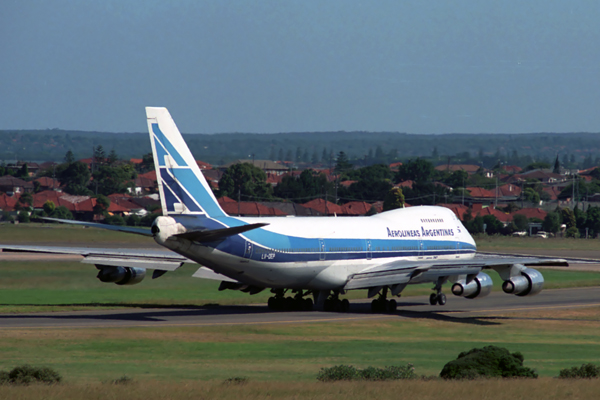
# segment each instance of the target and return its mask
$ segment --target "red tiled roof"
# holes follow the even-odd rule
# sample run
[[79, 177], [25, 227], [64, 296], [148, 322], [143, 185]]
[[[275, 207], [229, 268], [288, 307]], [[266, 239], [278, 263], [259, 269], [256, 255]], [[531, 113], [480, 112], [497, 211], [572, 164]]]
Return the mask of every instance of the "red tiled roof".
[[5, 193], [1, 193], [3, 194], [0, 194], [0, 209], [4, 211], [13, 211], [15, 207], [17, 202], [17, 198], [9, 196]]
[[452, 172], [456, 171], [463, 170], [469, 173], [474, 173], [478, 171], [480, 167], [477, 165], [466, 165], [452, 164], [450, 165], [444, 164], [435, 167], [435, 170], [442, 171], [447, 171]]
[[415, 182], [411, 180], [407, 180], [402, 182], [401, 182], [395, 185], [394, 186], [394, 187], [398, 187], [402, 188], [403, 187], [407, 187], [412, 189], [414, 183]]
[[39, 183], [41, 187], [54, 188], [58, 188], [61, 186], [59, 181], [55, 179], [48, 177], [41, 177], [34, 179], [34, 182], [38, 182]]
[[554, 186], [547, 186], [542, 188], [542, 190], [546, 193], [550, 195], [550, 199], [552, 200], [556, 200], [557, 199], [559, 194], [561, 193], [562, 189], [558, 187]]
[[201, 170], [208, 170], [212, 169], [212, 165], [208, 163], [202, 161], [196, 160], [196, 163]]
[[263, 216], [283, 216], [287, 215], [282, 211], [278, 209], [271, 207], [267, 207], [263, 205], [256, 202], [240, 202], [240, 203], [233, 201], [229, 201], [220, 203], [222, 208], [228, 214], [233, 215], [242, 214], [240, 215]]
[[470, 192], [471, 196], [471, 197], [482, 198], [495, 198], [496, 196], [495, 190], [487, 190], [482, 188], [476, 187], [467, 187], [466, 189]]
[[438, 205], [449, 209], [453, 211], [458, 218], [462, 220], [464, 216], [464, 214], [468, 211], [468, 207], [464, 205], [460, 204], [438, 204]]
[[512, 184], [507, 184], [498, 187], [498, 195], [501, 196], [519, 196], [521, 193], [521, 189], [519, 186]]
[[306, 203], [302, 204], [305, 207], [311, 208], [315, 210], [324, 215], [343, 214], [343, 210], [342, 207], [328, 201], [321, 199], [315, 199]]
[[492, 207], [485, 207], [487, 208], [483, 208], [474, 216], [479, 216], [492, 215], [496, 217], [499, 221], [504, 222], [508, 222], [512, 220], [512, 216], [509, 214], [503, 212]]
[[512, 217], [517, 214], [525, 215], [528, 219], [534, 218], [538, 218], [542, 220], [544, 220], [548, 213], [545, 211], [539, 208], [524, 208], [520, 210], [512, 213], [511, 216]]
[[518, 173], [522, 171], [522, 168], [518, 166], [515, 166], [511, 165], [509, 166], [504, 166], [502, 169], [509, 173]]
[[154, 170], [141, 174], [139, 174], [138, 177], [139, 178], [141, 177], [153, 180], [153, 181], [157, 181], [157, 178], [156, 171]]
[[372, 208], [371, 204], [364, 202], [360, 202], [356, 201], [347, 203], [342, 206], [343, 214], [346, 215], [364, 215]]
[[340, 182], [340, 185], [346, 187], [348, 187], [352, 185], [352, 184], [358, 182], [354, 180], [346, 180], [348, 181], [344, 181]]
[[130, 161], [131, 163], [136, 164], [141, 164], [143, 161], [143, 159], [131, 158]]

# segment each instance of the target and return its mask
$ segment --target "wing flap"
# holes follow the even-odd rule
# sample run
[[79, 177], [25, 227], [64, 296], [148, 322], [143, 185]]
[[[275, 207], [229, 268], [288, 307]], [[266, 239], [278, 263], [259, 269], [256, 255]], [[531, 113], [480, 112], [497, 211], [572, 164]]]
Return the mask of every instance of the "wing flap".
[[236, 283], [241, 283], [224, 275], [215, 272], [205, 267], [200, 267], [192, 276], [192, 277], [204, 279], [223, 281], [231, 282]]
[[180, 261], [168, 261], [160, 259], [146, 258], [137, 258], [118, 256], [119, 257], [103, 256], [87, 256], [80, 262], [85, 264], [102, 265], [121, 267], [130, 267], [150, 269], [166, 271], [174, 271], [180, 267], [184, 263]]
[[491, 268], [499, 268], [519, 264], [527, 266], [568, 266], [568, 262], [563, 259], [544, 259], [529, 257], [483, 257], [479, 256], [468, 260], [439, 260], [395, 261], [366, 269], [350, 276], [344, 288], [346, 290], [367, 288], [381, 286], [388, 286], [413, 282], [417, 283], [425, 276], [429, 279], [442, 276], [461, 275], [470, 275], [479, 273], [482, 269]]

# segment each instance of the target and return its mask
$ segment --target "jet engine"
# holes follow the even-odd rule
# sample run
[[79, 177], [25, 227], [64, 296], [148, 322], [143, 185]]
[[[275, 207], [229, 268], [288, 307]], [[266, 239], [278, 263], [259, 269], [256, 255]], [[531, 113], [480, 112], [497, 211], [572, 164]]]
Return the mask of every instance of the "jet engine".
[[96, 267], [99, 271], [97, 277], [101, 282], [110, 283], [114, 283], [118, 285], [131, 285], [140, 283], [145, 278], [146, 272], [145, 268], [111, 266], [101, 265], [96, 265]]
[[471, 281], [467, 283], [467, 279], [463, 279], [459, 280], [452, 286], [451, 290], [454, 295], [472, 299], [479, 297], [484, 297], [490, 294], [493, 284], [492, 279], [485, 273], [481, 272], [474, 277]]
[[507, 280], [505, 280], [502, 286], [503, 291], [508, 294], [514, 294], [518, 296], [529, 296], [537, 294], [542, 290], [544, 281], [542, 274], [537, 270], [529, 268], [525, 268], [520, 273], [521, 275], [514, 276]]

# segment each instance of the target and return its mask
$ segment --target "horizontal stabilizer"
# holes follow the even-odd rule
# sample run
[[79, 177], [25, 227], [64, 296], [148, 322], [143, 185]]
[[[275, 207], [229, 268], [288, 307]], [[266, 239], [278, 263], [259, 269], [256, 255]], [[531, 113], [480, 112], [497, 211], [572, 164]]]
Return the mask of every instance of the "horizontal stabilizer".
[[63, 223], [67, 224], [84, 226], [110, 230], [123, 232], [136, 234], [146, 236], [153, 236], [150, 229], [131, 227], [105, 224], [89, 222], [61, 219], [45, 217], [40, 217], [44, 220]]
[[200, 231], [192, 231], [174, 235], [172, 236], [198, 242], [212, 242], [224, 239], [224, 238], [269, 225], [268, 223], [257, 223], [235, 227], [221, 229]]

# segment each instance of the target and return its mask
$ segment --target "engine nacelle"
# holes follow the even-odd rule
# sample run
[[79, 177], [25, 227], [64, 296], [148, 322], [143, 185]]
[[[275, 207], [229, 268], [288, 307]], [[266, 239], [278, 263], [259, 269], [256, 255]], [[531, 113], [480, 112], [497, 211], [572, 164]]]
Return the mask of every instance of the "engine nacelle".
[[492, 289], [493, 283], [491, 277], [485, 273], [481, 272], [476, 276], [467, 284], [466, 279], [462, 279], [456, 282], [452, 287], [452, 293], [457, 296], [461, 296], [466, 298], [473, 299], [477, 297], [485, 297], [489, 295]]
[[543, 289], [544, 279], [541, 273], [535, 269], [527, 268], [521, 271], [521, 275], [512, 277], [504, 282], [502, 286], [503, 291], [508, 294], [514, 294], [518, 296], [529, 296], [537, 294]]
[[145, 277], [146, 273], [146, 269], [133, 267], [124, 267], [100, 265], [96, 265], [96, 267], [99, 271], [97, 277], [101, 282], [110, 283], [114, 283], [118, 285], [131, 285], [140, 283]]

